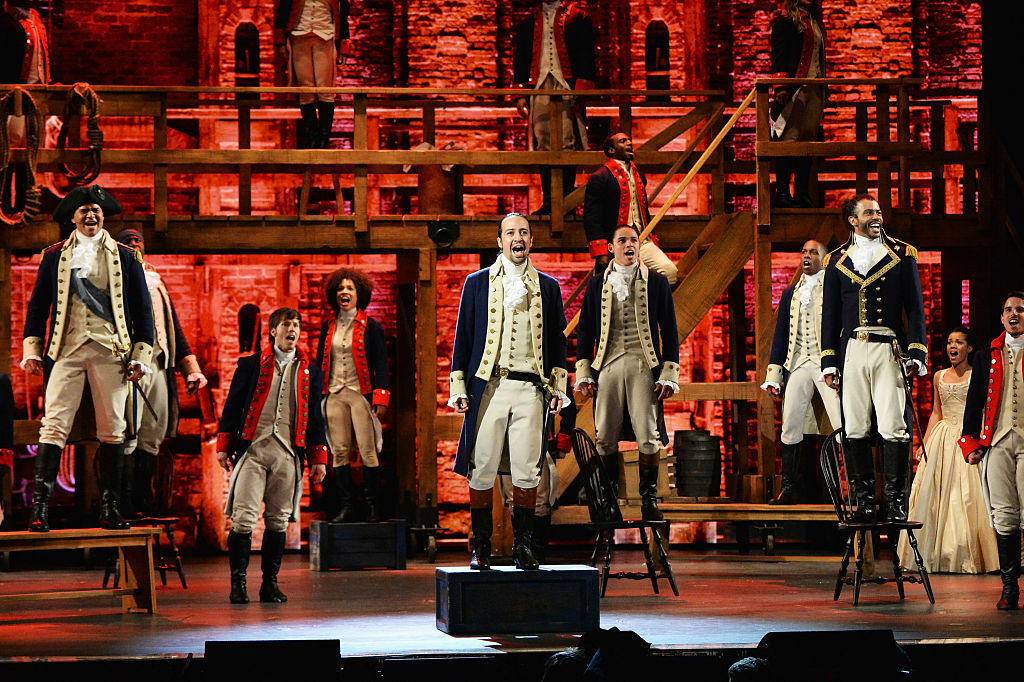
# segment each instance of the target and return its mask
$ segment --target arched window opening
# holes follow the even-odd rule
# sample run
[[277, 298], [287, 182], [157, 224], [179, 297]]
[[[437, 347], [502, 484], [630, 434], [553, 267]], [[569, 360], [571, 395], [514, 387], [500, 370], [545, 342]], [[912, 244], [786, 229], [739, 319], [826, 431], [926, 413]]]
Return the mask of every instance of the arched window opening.
[[[667, 26], [663, 21], [655, 20], [650, 23], [645, 32], [645, 59], [646, 89], [651, 90], [666, 90], [671, 88], [669, 58], [669, 31]], [[668, 101], [668, 96], [656, 96], [646, 98], [650, 101]]]

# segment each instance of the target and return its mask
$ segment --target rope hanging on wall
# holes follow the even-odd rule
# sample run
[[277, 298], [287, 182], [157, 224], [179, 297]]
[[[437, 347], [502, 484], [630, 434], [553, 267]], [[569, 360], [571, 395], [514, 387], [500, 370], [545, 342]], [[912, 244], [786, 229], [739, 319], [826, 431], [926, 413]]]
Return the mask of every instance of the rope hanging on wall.
[[[8, 216], [0, 201], [0, 221], [14, 229], [23, 229], [40, 212], [41, 190], [36, 184], [36, 166], [42, 126], [42, 117], [34, 100], [29, 93], [21, 88], [16, 88], [0, 99], [0, 180], [0, 192], [11, 183], [11, 209], [18, 205], [16, 194], [20, 184], [24, 193], [23, 209]], [[23, 184], [15, 182], [17, 164], [8, 164], [10, 149], [8, 126], [9, 119], [14, 116], [19, 99], [25, 123], [26, 159], [23, 165], [25, 170]]]
[[[63, 115], [63, 124], [57, 142], [61, 167], [72, 185], [83, 186], [90, 184], [101, 174], [101, 153], [103, 146], [103, 133], [99, 126], [100, 108], [100, 99], [88, 83], [78, 82], [69, 89]], [[72, 171], [66, 160], [66, 154], [71, 118], [79, 112], [83, 105], [87, 110], [87, 134], [89, 158], [85, 168], [79, 172]]]

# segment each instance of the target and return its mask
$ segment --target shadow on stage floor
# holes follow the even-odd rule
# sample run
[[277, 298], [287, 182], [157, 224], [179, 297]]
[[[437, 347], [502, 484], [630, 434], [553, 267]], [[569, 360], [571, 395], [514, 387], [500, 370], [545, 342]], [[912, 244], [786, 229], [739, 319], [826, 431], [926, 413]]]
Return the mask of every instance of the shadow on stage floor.
[[[312, 572], [306, 555], [286, 555], [279, 582], [289, 598], [288, 604], [229, 605], [227, 557], [186, 557], [187, 591], [173, 580], [157, 588], [158, 614], [120, 614], [118, 601], [108, 596], [75, 600], [17, 600], [0, 603], [0, 679], [17, 679], [12, 674], [45, 660], [55, 679], [61, 669], [81, 674], [82, 666], [118, 665], [125, 679], [194, 679], [203, 662], [188, 655], [202, 655], [206, 640], [340, 639], [346, 679], [379, 678], [389, 666], [392, 671], [462, 659], [462, 665], [481, 666], [487, 682], [540, 680], [540, 667], [550, 653], [574, 645], [575, 635], [452, 637], [435, 629], [435, 565], [413, 560], [406, 571]], [[666, 666], [684, 666], [688, 679], [722, 679], [727, 665], [750, 652], [765, 633], [772, 631], [891, 629], [920, 668], [933, 671], [920, 679], [959, 679], [1006, 659], [1020, 660], [1024, 645], [1024, 612], [997, 612], [998, 576], [937, 575], [932, 578], [937, 604], [930, 606], [920, 586], [908, 585], [906, 601], [899, 601], [894, 585], [866, 585], [855, 609], [847, 592], [837, 603], [831, 599], [837, 565], [819, 560], [776, 562], [712, 558], [673, 551], [673, 564], [681, 596], [652, 595], [648, 582], [612, 581], [601, 604], [601, 627], [635, 631], [650, 643]], [[0, 594], [99, 587], [103, 570], [21, 568], [16, 559], [11, 571], [0, 573]], [[617, 553], [618, 568], [636, 568], [643, 562], [640, 551]], [[259, 582], [259, 557], [254, 555], [250, 570], [250, 596], [256, 600]], [[467, 559], [462, 553], [441, 552], [438, 565], [459, 565]], [[382, 679], [403, 679], [404, 673], [387, 675]]]

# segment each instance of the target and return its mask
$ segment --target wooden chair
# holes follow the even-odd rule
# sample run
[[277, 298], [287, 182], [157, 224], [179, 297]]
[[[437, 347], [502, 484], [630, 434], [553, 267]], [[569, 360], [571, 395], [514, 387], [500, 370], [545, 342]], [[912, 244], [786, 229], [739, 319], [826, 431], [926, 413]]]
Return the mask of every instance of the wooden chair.
[[[601, 596], [604, 597], [609, 577], [642, 580], [650, 580], [655, 594], [659, 594], [658, 579], [667, 579], [675, 596], [679, 595], [666, 550], [668, 538], [669, 521], [624, 520], [611, 484], [611, 480], [604, 467], [593, 440], [581, 428], [573, 431], [573, 450], [584, 482], [591, 522], [597, 531], [590, 565], [596, 567], [603, 546], [604, 560], [601, 572]], [[614, 534], [617, 529], [639, 529], [645, 557], [646, 572], [610, 572], [611, 559], [615, 546]], [[647, 532], [649, 528], [657, 555], [657, 562], [664, 570], [659, 570], [652, 555]]]
[[[917, 521], [858, 523], [849, 521], [853, 511], [850, 482], [847, 478], [841, 444], [841, 430], [837, 430], [825, 440], [820, 453], [821, 470], [838, 519], [838, 529], [847, 536], [846, 548], [836, 580], [833, 600], [838, 600], [844, 585], [852, 585], [854, 589], [853, 605], [858, 606], [861, 586], [865, 582], [882, 584], [895, 581], [901, 600], [905, 598], [904, 583], [919, 583], [923, 585], [930, 603], [935, 601], [928, 574], [919, 551], [914, 531], [921, 528], [923, 524]], [[885, 530], [893, 565], [893, 577], [880, 576], [867, 580], [863, 578], [863, 555], [867, 533]], [[918, 571], [918, 576], [904, 574], [897, 551], [897, 542], [900, 532], [906, 532], [914, 555]], [[856, 558], [853, 577], [848, 576], [848, 565], [858, 545], [861, 549]]]

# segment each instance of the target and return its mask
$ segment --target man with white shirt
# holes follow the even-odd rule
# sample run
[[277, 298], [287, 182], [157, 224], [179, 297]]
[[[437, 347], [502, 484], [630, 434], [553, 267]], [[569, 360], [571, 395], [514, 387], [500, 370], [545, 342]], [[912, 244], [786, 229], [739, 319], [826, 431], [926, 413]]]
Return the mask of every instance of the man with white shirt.
[[152, 482], [155, 462], [161, 445], [166, 437], [177, 435], [178, 413], [178, 396], [175, 372], [179, 370], [184, 379], [188, 392], [192, 393], [206, 386], [207, 382], [184, 334], [167, 290], [155, 266], [145, 260], [145, 244], [143, 235], [135, 229], [126, 229], [117, 234], [116, 240], [136, 250], [142, 258], [146, 281], [153, 307], [154, 333], [153, 372], [145, 375], [137, 384], [138, 390], [146, 399], [134, 394], [129, 402], [135, 409], [135, 436], [126, 443], [126, 455], [121, 498], [124, 515], [130, 517], [152, 512]]
[[821, 368], [827, 385], [838, 390], [842, 379], [841, 399], [844, 435], [844, 462], [858, 505], [853, 519], [868, 522], [875, 520], [874, 469], [871, 451], [872, 412], [877, 422], [876, 430], [882, 441], [882, 458], [887, 502], [886, 521], [905, 520], [904, 500], [912, 427], [903, 374], [927, 374], [927, 342], [921, 285], [917, 265], [918, 250], [909, 244], [889, 237], [883, 230], [883, 217], [876, 199], [863, 193], [843, 202], [842, 215], [851, 227], [851, 239], [842, 247], [826, 256], [821, 319]]
[[[349, 0], [280, 0], [275, 15], [275, 45], [289, 65], [289, 85], [300, 87], [335, 87], [337, 62], [344, 63], [346, 56], [352, 52], [348, 23]], [[328, 148], [335, 106], [333, 93], [304, 93], [299, 96], [301, 118], [309, 148]]]
[[44, 249], [36, 281], [26, 312], [22, 368], [30, 374], [46, 374], [45, 402], [36, 457], [33, 514], [29, 530], [39, 532], [49, 531], [48, 501], [55, 484], [61, 455], [78, 413], [86, 383], [90, 389], [95, 418], [95, 432], [100, 444], [97, 455], [101, 500], [100, 526], [104, 528], [127, 528], [118, 506], [126, 427], [125, 410], [130, 381], [137, 381], [149, 370], [154, 336], [151, 303], [140, 256], [133, 249], [117, 243], [103, 228], [105, 216], [121, 213], [120, 204], [98, 185], [72, 189], [53, 212], [57, 224], [72, 223], [75, 229], [67, 239]]
[[778, 308], [778, 316], [765, 381], [762, 388], [775, 398], [783, 398], [783, 411], [781, 435], [782, 485], [778, 495], [769, 504], [794, 504], [801, 446], [805, 433], [829, 434], [841, 424], [839, 399], [836, 392], [821, 382], [820, 343], [819, 337], [822, 306], [823, 278], [822, 262], [826, 253], [824, 245], [810, 239], [802, 246], [800, 263], [801, 275], [797, 281], [783, 291]]
[[607, 246], [614, 259], [602, 278], [594, 277], [588, 282], [580, 314], [575, 390], [587, 397], [595, 397], [594, 412], [597, 448], [608, 470], [616, 472], [619, 439], [635, 439], [639, 452], [639, 486], [643, 519], [659, 521], [665, 518], [657, 506], [657, 483], [661, 448], [669, 443], [664, 423], [662, 402], [678, 391], [679, 371], [679, 346], [674, 305], [668, 280], [640, 262], [639, 233], [634, 225], [623, 225], [614, 231], [612, 243]]
[[503, 453], [507, 451], [513, 487], [513, 557], [519, 569], [535, 569], [539, 566], [531, 547], [541, 463], [547, 446], [545, 435], [552, 416], [569, 403], [566, 393], [566, 323], [559, 284], [553, 278], [536, 270], [529, 259], [533, 236], [527, 218], [515, 213], [505, 216], [499, 225], [497, 242], [501, 252], [493, 266], [468, 276], [463, 289], [453, 347], [449, 406], [465, 416], [453, 471], [468, 478], [473, 536], [473, 555], [469, 568], [481, 570], [490, 568], [493, 490]]
[[[595, 88], [596, 62], [592, 22], [589, 15], [569, 0], [543, 0], [532, 14], [516, 27], [513, 58], [513, 81], [516, 86], [538, 90], [584, 90]], [[532, 137], [532, 151], [578, 151], [587, 149], [587, 135], [583, 102], [579, 97], [566, 95], [562, 99], [561, 140], [551, 140], [550, 95], [535, 95], [528, 98], [524, 96], [517, 99], [517, 109], [523, 118], [528, 118]], [[540, 174], [544, 202], [536, 214], [551, 213], [550, 167], [542, 165]], [[563, 194], [571, 193], [575, 184], [575, 166], [564, 166], [563, 171]]]
[[[623, 132], [617, 132], [606, 138], [602, 148], [609, 160], [589, 177], [586, 187], [584, 206], [584, 227], [590, 253], [601, 271], [610, 259], [609, 248], [614, 232], [622, 225], [631, 225], [641, 234], [650, 220], [645, 178], [633, 161], [635, 154], [630, 136]], [[677, 267], [658, 247], [656, 235], [652, 234], [640, 244], [639, 259], [646, 267], [665, 276], [671, 286], [677, 281]]]
[[1024, 414], [1018, 419], [1018, 404], [1024, 405], [1024, 368], [1022, 362], [1024, 347], [1024, 292], [1014, 291], [1006, 296], [1000, 314], [1005, 332], [995, 339], [985, 351], [980, 350], [975, 354], [966, 403], [962, 433], [959, 444], [967, 463], [973, 465], [981, 464], [981, 473], [992, 525], [995, 530], [1003, 592], [996, 606], [1000, 610], [1016, 610], [1019, 605], [1019, 578], [1021, 570], [1021, 530], [1024, 526], [1021, 503], [1024, 493]]
[[231, 583], [230, 602], [236, 604], [249, 603], [246, 582], [253, 532], [262, 504], [265, 527], [261, 549], [262, 582], [258, 597], [264, 603], [282, 603], [288, 600], [279, 588], [277, 579], [285, 547], [287, 524], [296, 520], [302, 489], [303, 464], [309, 463], [313, 483], [320, 483], [325, 477], [328, 450], [320, 402], [321, 386], [320, 370], [297, 344], [301, 331], [301, 319], [297, 310], [282, 307], [271, 314], [268, 322], [271, 345], [261, 353], [239, 358], [224, 407], [217, 434], [217, 460], [224, 469], [232, 472], [225, 511], [231, 518], [228, 546]]

